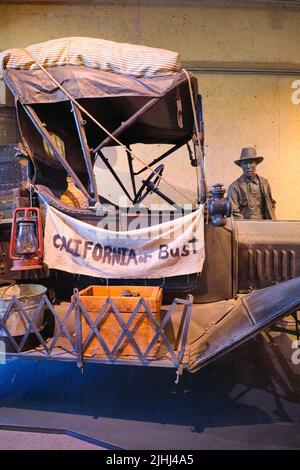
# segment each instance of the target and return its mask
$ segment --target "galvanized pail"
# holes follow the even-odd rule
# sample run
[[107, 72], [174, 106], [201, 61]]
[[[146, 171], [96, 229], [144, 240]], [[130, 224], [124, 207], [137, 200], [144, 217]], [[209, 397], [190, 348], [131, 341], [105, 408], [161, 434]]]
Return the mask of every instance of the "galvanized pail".
[[[3, 317], [13, 296], [17, 297], [17, 298], [22, 305], [28, 316], [31, 320], [33, 318], [34, 312], [40, 301], [42, 296], [46, 293], [47, 288], [41, 285], [31, 284], [20, 284], [18, 285], [13, 285], [0, 288], [0, 316]], [[5, 325], [12, 336], [20, 336], [24, 335], [29, 326], [28, 321], [15, 305], [11, 310]], [[42, 325], [44, 314], [44, 304], [35, 325], [39, 330]], [[8, 336], [2, 327], [0, 330], [0, 337]]]

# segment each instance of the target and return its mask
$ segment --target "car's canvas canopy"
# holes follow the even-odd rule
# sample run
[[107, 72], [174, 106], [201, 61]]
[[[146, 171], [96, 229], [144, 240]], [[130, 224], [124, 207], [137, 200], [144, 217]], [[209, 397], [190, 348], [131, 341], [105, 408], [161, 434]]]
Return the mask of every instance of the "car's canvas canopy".
[[[132, 129], [129, 135], [124, 135], [124, 142], [129, 144], [137, 142], [146, 143], [174, 143], [191, 137], [194, 125], [190, 102], [187, 77], [181, 68], [179, 55], [175, 52], [143, 46], [117, 43], [100, 39], [86, 38], [64, 38], [30, 46], [24, 49], [10, 49], [0, 54], [0, 74], [18, 101], [23, 105], [40, 105], [68, 101], [66, 94], [54, 84], [50, 77], [46, 75], [39, 65], [46, 68], [71, 96], [77, 100], [114, 98], [113, 105], [107, 105], [107, 99], [103, 104], [102, 111], [98, 109], [98, 117], [102, 122], [106, 120], [109, 131], [113, 130], [141, 108], [150, 99], [157, 98], [157, 105], [149, 111], [139, 123], [143, 125], [143, 130], [138, 129], [138, 137]], [[197, 81], [191, 76], [194, 93], [197, 93]], [[179, 110], [182, 114], [179, 124], [178, 114]], [[99, 103], [95, 106], [99, 109]]]
[[[150, 78], [146, 77], [137, 77], [119, 74], [113, 72], [90, 68], [83, 66], [66, 65], [66, 66], [53, 66], [50, 71], [52, 76], [76, 99], [87, 98], [94, 98], [135, 97], [162, 97], [168, 92], [186, 82], [186, 76], [182, 71], [172, 75], [160, 76]], [[14, 95], [18, 97], [24, 104], [53, 103], [69, 100], [66, 96], [59, 88], [55, 87], [52, 80], [44, 74], [42, 70], [38, 69], [34, 69], [30, 71], [24, 70], [7, 69], [4, 73], [4, 79]]]
[[17, 48], [6, 50], [0, 54], [0, 77], [4, 70], [10, 69], [25, 70], [38, 70], [37, 62], [46, 67], [52, 67], [70, 65], [84, 66], [108, 72], [112, 72], [124, 75], [138, 77], [150, 77], [170, 75], [181, 70], [179, 54], [168, 50], [155, 48], [146, 46], [115, 42], [97, 38], [79, 37], [67, 37], [32, 45], [22, 49]]
[[[116, 135], [126, 148], [135, 143], [154, 144], [171, 144], [177, 148], [188, 142], [195, 132], [195, 113], [193, 102], [200, 109], [196, 78], [181, 68], [179, 56], [176, 52], [142, 46], [117, 43], [100, 39], [75, 37], [54, 40], [20, 49], [10, 49], [0, 54], [0, 74], [15, 97], [21, 135], [29, 146], [37, 171], [36, 183], [51, 179], [54, 181], [51, 168], [56, 170], [55, 180], [59, 181], [57, 171], [62, 170], [62, 180], [67, 172], [72, 177], [77, 187], [84, 191], [86, 176], [93, 180], [91, 155], [101, 155], [101, 149], [119, 143], [110, 134]], [[63, 142], [64, 151], [59, 154], [56, 141]], [[45, 140], [51, 148], [50, 152], [44, 147]], [[85, 156], [82, 160], [82, 150]]]
[[59, 102], [66, 100], [66, 96], [58, 89], [53, 86], [53, 82], [43, 72], [38, 64], [48, 69], [51, 68], [51, 73], [76, 99], [83, 98], [99, 98], [119, 96], [143, 96], [148, 97], [161, 96], [184, 80], [178, 54], [170, 51], [143, 46], [117, 43], [100, 39], [75, 37], [54, 40], [30, 46], [23, 49], [10, 49], [0, 54], [0, 77], [4, 76], [5, 80], [12, 90], [24, 104]]

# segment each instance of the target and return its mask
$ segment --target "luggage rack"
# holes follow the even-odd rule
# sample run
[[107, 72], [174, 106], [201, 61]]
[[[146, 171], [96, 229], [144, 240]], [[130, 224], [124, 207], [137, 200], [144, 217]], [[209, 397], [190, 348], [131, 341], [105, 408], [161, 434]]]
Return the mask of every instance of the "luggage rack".
[[[172, 303], [164, 313], [161, 323], [159, 324], [144, 298], [140, 297], [127, 322], [123, 320], [122, 315], [111, 297], [107, 297], [95, 320], [93, 320], [80, 299], [77, 289], [74, 289], [71, 303], [62, 317], [58, 313], [45, 294], [30, 316], [16, 296], [12, 297], [2, 317], [0, 315], [0, 331], [4, 330], [6, 335], [1, 338], [5, 343], [7, 351], [3, 352], [2, 357], [7, 357], [69, 361], [75, 361], [78, 367], [83, 369], [85, 363], [97, 363], [123, 365], [169, 367], [177, 369], [176, 384], [186, 363], [185, 359], [186, 347], [192, 311], [193, 295], [187, 295], [186, 299], [175, 298]], [[153, 337], [146, 349], [142, 351], [135, 337], [140, 325], [133, 331], [132, 326], [141, 309], [143, 310], [142, 317], [150, 320], [153, 331]], [[104, 316], [114, 315], [121, 329], [113, 347], [109, 349], [101, 332], [101, 327], [100, 323]], [[23, 336], [16, 338], [10, 333], [7, 323], [12, 313], [19, 315], [26, 327]], [[51, 337], [46, 337], [37, 325], [45, 309], [55, 322], [56, 330]], [[87, 347], [92, 339], [98, 343], [103, 352], [102, 357], [86, 355]], [[136, 354], [129, 358], [120, 356], [120, 348], [125, 343], [131, 345]], [[84, 338], [82, 332], [82, 321], [87, 322], [89, 328], [88, 335]], [[37, 346], [28, 348], [28, 343], [33, 338], [38, 342]], [[155, 357], [149, 356], [159, 342], [159, 347]], [[67, 322], [72, 321], [74, 332], [67, 326]], [[172, 321], [172, 335], [166, 333]]]

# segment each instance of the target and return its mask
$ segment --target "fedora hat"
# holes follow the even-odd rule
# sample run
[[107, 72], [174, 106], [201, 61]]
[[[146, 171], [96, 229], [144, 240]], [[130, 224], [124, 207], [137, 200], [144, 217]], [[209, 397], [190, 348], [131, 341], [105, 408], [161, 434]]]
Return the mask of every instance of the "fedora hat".
[[242, 148], [240, 158], [239, 160], [235, 160], [234, 162], [239, 166], [241, 166], [242, 162], [246, 160], [255, 160], [257, 164], [261, 163], [263, 161], [263, 157], [261, 156], [257, 156], [257, 153], [255, 148], [253, 147], [245, 147], [247, 148]]

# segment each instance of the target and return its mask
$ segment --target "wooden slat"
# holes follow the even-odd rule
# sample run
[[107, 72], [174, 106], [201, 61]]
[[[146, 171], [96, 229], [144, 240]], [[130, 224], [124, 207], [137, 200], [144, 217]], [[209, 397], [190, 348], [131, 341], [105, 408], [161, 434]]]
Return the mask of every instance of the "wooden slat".
[[10, 107], [4, 106], [0, 106], [0, 145], [5, 145], [17, 143], [20, 140], [17, 125], [17, 121], [15, 111], [15, 109]]

